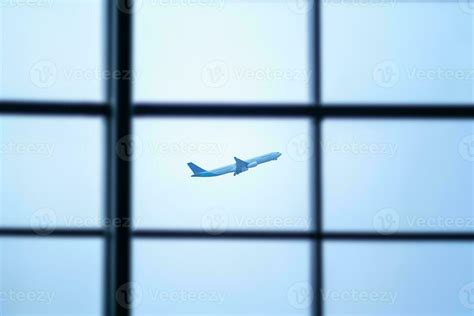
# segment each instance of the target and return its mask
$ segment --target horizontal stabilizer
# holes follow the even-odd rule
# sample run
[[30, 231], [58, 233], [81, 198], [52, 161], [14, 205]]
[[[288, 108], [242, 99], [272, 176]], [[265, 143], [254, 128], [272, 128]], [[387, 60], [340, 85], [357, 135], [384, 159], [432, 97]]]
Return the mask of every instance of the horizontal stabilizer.
[[202, 168], [191, 162], [188, 163], [189, 168], [193, 171], [194, 174], [198, 174], [204, 172], [206, 172], [206, 170]]

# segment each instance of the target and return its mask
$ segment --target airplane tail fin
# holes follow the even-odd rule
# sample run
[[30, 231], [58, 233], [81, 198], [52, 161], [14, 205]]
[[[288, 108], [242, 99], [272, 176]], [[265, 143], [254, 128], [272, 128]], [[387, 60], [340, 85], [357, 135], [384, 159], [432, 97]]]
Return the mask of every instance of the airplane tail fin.
[[188, 163], [189, 168], [193, 171], [194, 174], [197, 174], [202, 172], [206, 172], [206, 170], [202, 168], [191, 162]]

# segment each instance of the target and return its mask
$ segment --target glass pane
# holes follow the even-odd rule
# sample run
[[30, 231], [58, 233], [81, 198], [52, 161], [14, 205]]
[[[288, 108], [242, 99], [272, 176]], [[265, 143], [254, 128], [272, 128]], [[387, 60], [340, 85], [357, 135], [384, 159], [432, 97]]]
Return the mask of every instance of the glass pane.
[[473, 101], [473, 53], [473, 26], [474, 10], [469, 0], [449, 1], [427, 1], [380, 0], [376, 1], [324, 1], [323, 10], [323, 96], [324, 102], [364, 102], [375, 103], [380, 102], [397, 103], [404, 102], [425, 103], [442, 102], [465, 103]]
[[473, 316], [474, 274], [474, 249], [471, 243], [438, 243], [354, 242], [344, 243], [330, 242], [325, 245], [324, 250], [325, 255], [324, 262], [325, 269], [323, 298], [325, 303], [325, 311], [329, 316], [344, 315], [361, 315], [372, 316], [388, 315], [399, 316], [403, 315], [418, 316], [464, 316]]
[[135, 96], [138, 101], [200, 102], [286, 102], [307, 103], [310, 99], [311, 92], [310, 37], [309, 31], [311, 26], [312, 0], [270, 1], [266, 0], [248, 1], [207, 0], [178, 2], [170, 1], [144, 0], [141, 8], [137, 10], [135, 21], [135, 59], [136, 75]]
[[133, 284], [132, 288], [135, 295], [132, 304], [134, 315], [186, 315], [190, 314], [209, 315], [275, 315], [279, 314], [292, 315], [310, 315], [313, 298], [310, 282], [310, 272], [311, 244], [307, 242], [269, 241], [161, 241], [148, 241], [134, 242]]
[[103, 1], [96, 0], [0, 0], [0, 83], [0, 97], [4, 99], [31, 99], [84, 101], [100, 101], [104, 99], [104, 80], [108, 78], [104, 68], [104, 47], [105, 43]]
[[[310, 121], [303, 119], [179, 119], [175, 118], [159, 119], [138, 119], [135, 125], [137, 150], [134, 162], [134, 211], [135, 227], [146, 227], [202, 229], [207, 231], [218, 232], [225, 229], [254, 230], [266, 229], [289, 230], [309, 229], [311, 225], [312, 173], [312, 130]], [[238, 169], [235, 157], [240, 160]], [[225, 166], [230, 169], [219, 170]], [[191, 169], [190, 163], [196, 164]]]
[[474, 139], [474, 121], [464, 120], [453, 121], [445, 120], [341, 120], [326, 120], [323, 125], [323, 166], [325, 228], [329, 230], [369, 230], [387, 234], [399, 231], [472, 231], [474, 227]]
[[0, 226], [31, 226], [37, 228], [53, 229], [57, 227], [87, 227], [101, 225], [104, 199], [104, 146], [103, 141], [104, 133], [101, 119], [81, 118], [14, 116], [2, 116], [0, 120]]
[[3, 239], [0, 243], [0, 285], [1, 295], [0, 314], [12, 316], [55, 315], [82, 316], [98, 316], [102, 314], [103, 289], [102, 278], [102, 254], [103, 248], [101, 240], [19, 238], [21, 239]]

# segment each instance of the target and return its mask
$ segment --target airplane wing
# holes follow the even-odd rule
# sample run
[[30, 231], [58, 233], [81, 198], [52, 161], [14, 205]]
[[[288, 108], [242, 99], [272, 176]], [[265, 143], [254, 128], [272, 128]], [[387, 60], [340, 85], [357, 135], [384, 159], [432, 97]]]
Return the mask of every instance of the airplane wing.
[[234, 176], [239, 174], [243, 172], [248, 170], [248, 163], [236, 157], [234, 157], [234, 158], [236, 162], [236, 168], [234, 174]]

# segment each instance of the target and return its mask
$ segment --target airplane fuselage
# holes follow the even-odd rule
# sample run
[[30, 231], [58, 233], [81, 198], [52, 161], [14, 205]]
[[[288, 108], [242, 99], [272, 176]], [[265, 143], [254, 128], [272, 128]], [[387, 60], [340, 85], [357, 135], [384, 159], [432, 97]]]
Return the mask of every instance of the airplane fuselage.
[[198, 172], [192, 175], [192, 177], [213, 177], [223, 175], [229, 173], [233, 173], [235, 175], [261, 164], [275, 160], [277, 160], [282, 154], [278, 152], [273, 152], [268, 154], [267, 154], [248, 159], [241, 161], [247, 163], [245, 170], [241, 171], [238, 167], [238, 162], [236, 163], [208, 171]]

